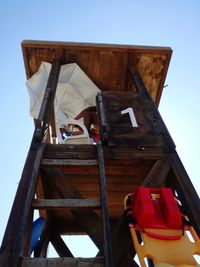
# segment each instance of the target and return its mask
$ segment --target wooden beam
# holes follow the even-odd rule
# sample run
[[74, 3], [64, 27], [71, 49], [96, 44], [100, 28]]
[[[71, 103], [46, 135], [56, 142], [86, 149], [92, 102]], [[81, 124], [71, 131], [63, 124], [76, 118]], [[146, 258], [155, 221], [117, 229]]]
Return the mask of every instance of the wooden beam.
[[55, 144], [56, 144], [56, 136], [57, 138], [56, 129], [55, 115], [54, 104], [52, 109], [50, 118], [49, 123], [50, 124], [49, 127], [51, 127], [51, 134], [50, 138], [52, 138], [52, 143]]
[[31, 204], [34, 194], [35, 190], [36, 180], [44, 147], [43, 143], [38, 150], [29, 151], [25, 164], [22, 175], [16, 194], [11, 211], [7, 226], [2, 243], [0, 254], [0, 266], [4, 267], [9, 266], [15, 267], [17, 263], [16, 261], [19, 256], [23, 254], [23, 250], [25, 242], [26, 227], [27, 227], [31, 208]]
[[87, 159], [91, 160], [92, 159], [96, 159], [97, 155], [97, 149], [96, 145], [87, 145], [65, 144], [48, 144], [44, 152], [44, 154], [43, 158], [46, 159], [68, 159], [72, 160], [72, 159], [76, 160]]
[[105, 267], [104, 259], [103, 257], [93, 258], [68, 258], [63, 257], [61, 258], [50, 258], [46, 259], [34, 258], [22, 258], [21, 260], [20, 267], [37, 267], [35, 266], [44, 267], [50, 267], [48, 266], [55, 267], [59, 267], [57, 266], [64, 267], [78, 267], [76, 266], [83, 267]]
[[159, 127], [160, 135], [161, 133], [164, 142], [163, 143], [163, 148], [166, 154], [167, 153], [173, 153], [175, 150], [175, 144], [163, 120], [160, 114], [156, 105], [153, 101], [145, 86], [143, 81], [139, 73], [134, 72], [136, 73], [133, 73], [133, 80], [140, 95], [143, 97], [144, 103], [146, 103], [146, 106], [148, 106], [148, 110], [152, 113], [154, 117], [153, 121], [157, 122], [156, 123], [156, 126]]
[[145, 100], [147, 104], [152, 111], [155, 115], [155, 119], [158, 121], [165, 143], [164, 149], [170, 164], [175, 174], [176, 178], [177, 187], [176, 189], [181, 201], [184, 206], [193, 225], [199, 237], [200, 237], [200, 202], [199, 198], [191, 181], [176, 151], [174, 143], [159, 113], [157, 108], [149, 95], [139, 74], [135, 73], [133, 76], [135, 84], [139, 92], [139, 93], [143, 94]]
[[43, 165], [62, 165], [75, 166], [79, 165], [84, 166], [88, 166], [97, 165], [97, 160], [93, 159], [89, 160], [89, 159], [87, 160], [83, 159], [85, 160], [77, 159], [43, 159], [41, 163]]
[[51, 69], [47, 83], [46, 89], [43, 98], [39, 113], [38, 118], [35, 122], [36, 127], [35, 128], [33, 136], [34, 136], [31, 143], [31, 149], [36, 149], [39, 144], [43, 141], [44, 137], [47, 133], [47, 128], [48, 130], [51, 115], [54, 110], [54, 105], [53, 105], [56, 92], [57, 84], [60, 71], [60, 64], [58, 60], [55, 60], [52, 65]]
[[60, 71], [60, 64], [58, 59], [55, 59], [53, 63], [51, 69], [48, 80], [45, 92], [41, 106], [38, 118], [38, 120], [44, 123], [49, 123], [52, 115], [52, 113], [54, 110], [54, 105], [53, 105], [56, 92], [57, 85]]
[[176, 186], [176, 190], [180, 199], [181, 202], [185, 208], [188, 216], [196, 232], [200, 239], [200, 200], [198, 195], [186, 171], [177, 153], [172, 153], [174, 154], [169, 154], [168, 157], [170, 163], [175, 174]]
[[107, 267], [112, 267], [113, 265], [113, 260], [112, 249], [110, 233], [110, 226], [108, 210], [108, 200], [107, 196], [106, 179], [105, 173], [104, 158], [103, 149], [101, 143], [99, 142], [97, 146], [98, 154], [99, 177], [100, 191], [100, 195], [102, 214], [103, 225], [104, 243], [104, 250], [105, 262]]
[[30, 256], [31, 254], [31, 247], [32, 231], [33, 217], [34, 213], [33, 215], [33, 211], [34, 210], [30, 209], [30, 212], [27, 224], [26, 230], [24, 246], [23, 251], [23, 255], [26, 256]]
[[51, 235], [50, 240], [53, 246], [60, 257], [73, 257], [73, 255], [69, 249], [66, 245], [65, 243], [58, 233], [51, 233]]
[[[50, 160], [57, 159], [73, 159], [78, 160], [84, 159], [84, 160], [88, 159], [89, 160], [96, 159], [97, 153], [97, 146], [95, 145], [78, 145], [56, 144], [58, 145], [52, 144], [48, 144], [44, 152], [44, 159], [52, 159]], [[104, 156], [106, 160], [109, 159], [114, 159], [112, 160], [121, 159], [160, 159], [165, 158], [165, 152], [163, 148], [161, 147], [154, 147], [148, 146], [150, 147], [130, 147], [132, 148], [124, 147], [116, 147], [114, 148], [104, 147]]]
[[[6, 257], [6, 262], [3, 266], [10, 266], [15, 267], [19, 256], [23, 255], [23, 251], [25, 243], [25, 236], [27, 228], [31, 205], [32, 200], [34, 196], [37, 176], [45, 144], [43, 142], [46, 130], [48, 126], [50, 113], [52, 110], [53, 103], [57, 85], [58, 77], [59, 77], [60, 65], [58, 61], [54, 61], [52, 65], [51, 71], [49, 76], [45, 93], [40, 110], [39, 117], [37, 121], [32, 140], [25, 164], [22, 175], [15, 198], [9, 219], [6, 230], [4, 236], [0, 253], [0, 263], [4, 262]], [[8, 262], [7, 258], [7, 254], [10, 254], [10, 258]]]
[[142, 184], [142, 186], [147, 187], [154, 187], [159, 188], [164, 185], [164, 184], [166, 177], [170, 170], [170, 165], [168, 161], [163, 159], [164, 160], [160, 160], [156, 161], [156, 162], [153, 167], [148, 174]]
[[[37, 198], [42, 199], [44, 199], [45, 198], [44, 193], [44, 185], [41, 175], [40, 177], [40, 173], [39, 172], [37, 179], [36, 191], [37, 193]], [[46, 210], [40, 210], [39, 214], [40, 214], [41, 217], [45, 217], [45, 218], [47, 217], [47, 213]], [[41, 167], [41, 164], [40, 165]]]
[[[101, 250], [103, 249], [103, 237], [101, 220], [100, 219], [94, 211], [85, 208], [84, 210], [74, 208], [70, 210], [73, 215], [83, 228], [84, 230], [90, 237], [97, 247]], [[76, 189], [64, 175], [61, 170], [62, 169], [56, 168], [53, 168], [49, 169], [42, 170], [44, 171], [44, 175], [48, 177], [48, 181], [53, 183], [55, 187], [59, 190], [60, 197], [67, 199], [68, 198], [76, 198], [80, 199], [83, 198], [80, 193]]]
[[[133, 242], [131, 237], [130, 230], [128, 225], [127, 216], [125, 211], [119, 219], [115, 227], [111, 233], [112, 235], [112, 244], [113, 254], [114, 266], [135, 266], [133, 259], [133, 257], [135, 253], [132, 243]], [[124, 263], [126, 261], [127, 265]]]
[[35, 209], [48, 209], [65, 208], [91, 208], [96, 209], [100, 207], [100, 200], [94, 199], [34, 199], [32, 202], [32, 207]]

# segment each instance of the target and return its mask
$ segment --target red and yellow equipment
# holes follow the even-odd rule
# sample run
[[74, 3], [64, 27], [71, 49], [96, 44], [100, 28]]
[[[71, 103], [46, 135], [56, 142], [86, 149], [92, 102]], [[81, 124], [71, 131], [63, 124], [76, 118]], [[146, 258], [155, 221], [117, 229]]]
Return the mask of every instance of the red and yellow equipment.
[[152, 262], [155, 267], [190, 266], [199, 266], [193, 255], [200, 255], [200, 241], [193, 228], [193, 227], [188, 224], [183, 223], [186, 219], [180, 210], [178, 201], [170, 188], [164, 188], [160, 189], [156, 188], [144, 188], [140, 187], [135, 193], [128, 194], [125, 198], [125, 206], [129, 220], [129, 225], [132, 238], [140, 263], [142, 267], [147, 267], [149, 260]]

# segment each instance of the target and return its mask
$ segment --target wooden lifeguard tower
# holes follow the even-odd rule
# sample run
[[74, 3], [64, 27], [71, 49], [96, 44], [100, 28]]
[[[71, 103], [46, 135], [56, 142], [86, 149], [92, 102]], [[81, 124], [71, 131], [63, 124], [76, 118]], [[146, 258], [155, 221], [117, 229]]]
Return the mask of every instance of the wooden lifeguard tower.
[[[125, 195], [136, 190], [140, 186], [159, 188], [165, 186], [171, 187], [176, 193], [187, 211], [188, 216], [198, 236], [200, 237], [200, 206], [199, 198], [186, 172], [176, 151], [175, 145], [158, 111], [158, 107], [162, 92], [172, 52], [171, 48], [163, 47], [150, 47], [122, 45], [53, 42], [37, 41], [22, 41], [22, 47], [26, 73], [26, 77], [30, 78], [38, 69], [42, 62], [51, 62], [52, 66], [46, 90], [38, 119], [34, 121], [35, 127], [32, 140], [8, 222], [1, 247], [0, 254], [0, 267], [71, 266], [114, 266], [121, 267], [137, 266], [133, 259], [135, 253], [126, 219], [124, 213], [123, 200]], [[55, 121], [53, 105], [59, 73], [61, 65], [76, 62], [90, 78], [101, 90], [96, 99], [101, 137], [101, 141], [97, 145], [85, 144], [57, 144], [52, 141], [56, 139]], [[63, 241], [60, 235], [71, 235], [74, 234], [87, 234], [99, 249], [97, 256], [93, 258], [74, 258], [67, 245]], [[45, 218], [45, 225], [37, 248], [31, 257], [31, 243], [33, 214], [34, 210], [38, 210], [41, 217]], [[59, 258], [48, 258], [47, 250], [50, 241], [58, 254]]]

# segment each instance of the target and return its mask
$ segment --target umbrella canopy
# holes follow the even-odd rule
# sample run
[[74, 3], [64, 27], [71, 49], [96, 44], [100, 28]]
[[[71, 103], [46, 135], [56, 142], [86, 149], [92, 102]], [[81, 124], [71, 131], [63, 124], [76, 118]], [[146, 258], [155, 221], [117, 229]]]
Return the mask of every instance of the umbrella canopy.
[[[82, 70], [75, 62], [70, 64], [66, 64], [61, 66], [55, 98], [54, 103], [55, 116], [56, 124], [57, 136], [58, 134], [58, 130], [61, 124], [66, 124], [68, 119], [73, 119], [84, 109], [90, 106], [96, 106], [96, 94], [101, 91], [92, 81]], [[28, 79], [26, 84], [30, 98], [30, 114], [33, 118], [38, 119], [40, 109], [45, 91], [51, 68], [52, 64], [46, 62], [42, 62], [37, 72], [29, 79]]]

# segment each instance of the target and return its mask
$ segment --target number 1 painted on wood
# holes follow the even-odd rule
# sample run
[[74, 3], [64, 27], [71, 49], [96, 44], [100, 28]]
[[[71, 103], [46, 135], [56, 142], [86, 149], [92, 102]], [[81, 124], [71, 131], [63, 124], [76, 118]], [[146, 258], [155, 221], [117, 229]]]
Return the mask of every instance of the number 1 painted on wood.
[[130, 118], [132, 126], [133, 127], [138, 127], [138, 126], [135, 116], [133, 109], [134, 108], [130, 108], [130, 107], [126, 109], [121, 111], [121, 114], [124, 114], [129, 113]]

